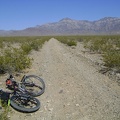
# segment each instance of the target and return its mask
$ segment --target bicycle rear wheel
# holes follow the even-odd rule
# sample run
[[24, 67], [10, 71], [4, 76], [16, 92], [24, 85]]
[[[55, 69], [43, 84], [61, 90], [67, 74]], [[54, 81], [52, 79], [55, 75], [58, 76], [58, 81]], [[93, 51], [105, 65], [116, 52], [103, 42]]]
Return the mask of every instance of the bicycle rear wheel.
[[27, 103], [24, 97], [24, 100], [22, 97], [18, 96], [12, 96], [10, 99], [10, 103], [12, 107], [18, 111], [22, 112], [29, 113], [37, 111], [40, 107], [40, 103], [38, 99], [36, 98], [31, 98]]
[[40, 96], [40, 95], [44, 93], [45, 89], [45, 84], [43, 79], [35, 75], [27, 75], [29, 76], [25, 76], [25, 77], [22, 81], [22, 82], [24, 85], [27, 92], [34, 97]]

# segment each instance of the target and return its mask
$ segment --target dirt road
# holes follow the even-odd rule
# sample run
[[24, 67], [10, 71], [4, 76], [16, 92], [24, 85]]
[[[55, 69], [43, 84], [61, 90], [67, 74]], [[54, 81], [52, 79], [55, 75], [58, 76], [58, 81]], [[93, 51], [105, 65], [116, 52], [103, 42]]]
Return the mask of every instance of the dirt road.
[[10, 118], [12, 120], [120, 120], [120, 87], [114, 82], [107, 77], [97, 72], [96, 68], [93, 65], [90, 59], [86, 58], [84, 54], [82, 55], [81, 51], [79, 51], [80, 47], [77, 47], [73, 49], [69, 47], [62, 44], [53, 38], [44, 44], [42, 49], [38, 52], [32, 52], [30, 56], [35, 59], [34, 60], [33, 65], [31, 69], [29, 70], [28, 74], [33, 74], [40, 75], [45, 81], [46, 86], [46, 90], [44, 94], [38, 98], [41, 102], [41, 106], [40, 110], [34, 113], [27, 114], [23, 113], [20, 113], [16, 111], [12, 110], [13, 112]]

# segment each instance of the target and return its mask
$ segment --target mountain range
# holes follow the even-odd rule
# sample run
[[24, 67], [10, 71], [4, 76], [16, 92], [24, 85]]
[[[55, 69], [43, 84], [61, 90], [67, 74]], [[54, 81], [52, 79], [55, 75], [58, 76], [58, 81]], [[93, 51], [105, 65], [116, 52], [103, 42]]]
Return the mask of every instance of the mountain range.
[[49, 23], [42, 25], [38, 25], [34, 27], [30, 27], [22, 30], [11, 30], [7, 31], [3, 30], [0, 30], [0, 36], [36, 36], [53, 35], [104, 35], [109, 34], [107, 35], [116, 34], [120, 34], [120, 18], [114, 17], [106, 17], [95, 21], [81, 20], [75, 20], [68, 18], [64, 18], [57, 22]]

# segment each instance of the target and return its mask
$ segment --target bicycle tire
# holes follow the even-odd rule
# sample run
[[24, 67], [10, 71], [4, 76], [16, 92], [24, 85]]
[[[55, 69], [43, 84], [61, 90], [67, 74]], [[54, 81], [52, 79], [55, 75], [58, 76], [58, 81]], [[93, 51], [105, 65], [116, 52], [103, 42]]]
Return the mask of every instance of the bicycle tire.
[[18, 105], [16, 101], [20, 99], [19, 98], [18, 96], [12, 96], [10, 99], [10, 105], [16, 110], [20, 112], [29, 113], [35, 112], [35, 111], [39, 110], [40, 106], [40, 101], [36, 98], [31, 98], [32, 101], [33, 99], [36, 103], [36, 106], [33, 108], [26, 108], [22, 106], [21, 107], [19, 103]]
[[[41, 78], [35, 75], [29, 75], [25, 77], [24, 79], [22, 80], [22, 82], [24, 84], [24, 89], [26, 89], [27, 92], [34, 97], [36, 97], [42, 95], [44, 92], [45, 91], [45, 83], [44, 83], [44, 80]], [[30, 83], [32, 81], [34, 83], [34, 82], [37, 82], [35, 83], [36, 85], [30, 87], [29, 85], [27, 86], [27, 85], [25, 85], [24, 83], [28, 82], [27, 83]], [[36, 88], [38, 91], [36, 91]], [[32, 80], [33, 80], [33, 81]]]

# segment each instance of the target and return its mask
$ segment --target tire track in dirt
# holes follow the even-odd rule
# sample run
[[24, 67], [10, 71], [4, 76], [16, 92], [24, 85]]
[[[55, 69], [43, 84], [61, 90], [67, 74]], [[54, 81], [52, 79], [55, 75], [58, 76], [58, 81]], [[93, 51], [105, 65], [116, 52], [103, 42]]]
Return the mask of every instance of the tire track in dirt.
[[38, 97], [41, 102], [41, 106], [40, 110], [34, 113], [30, 114], [25, 114], [15, 111], [12, 112], [16, 113], [11, 116], [11, 120], [24, 120], [22, 119], [31, 120], [66, 120], [119, 120], [120, 118], [120, 89], [117, 83], [113, 82], [107, 77], [97, 72], [97, 70], [93, 67], [91, 62], [86, 58], [80, 55], [76, 55], [75, 51], [74, 50], [71, 52], [68, 47], [62, 44], [53, 38], [44, 44], [42, 49], [38, 52], [32, 52], [31, 57], [35, 59], [34, 60], [32, 67], [29, 71], [28, 74], [33, 74], [40, 75], [44, 80], [45, 78], [46, 90], [45, 92], [42, 96]]

